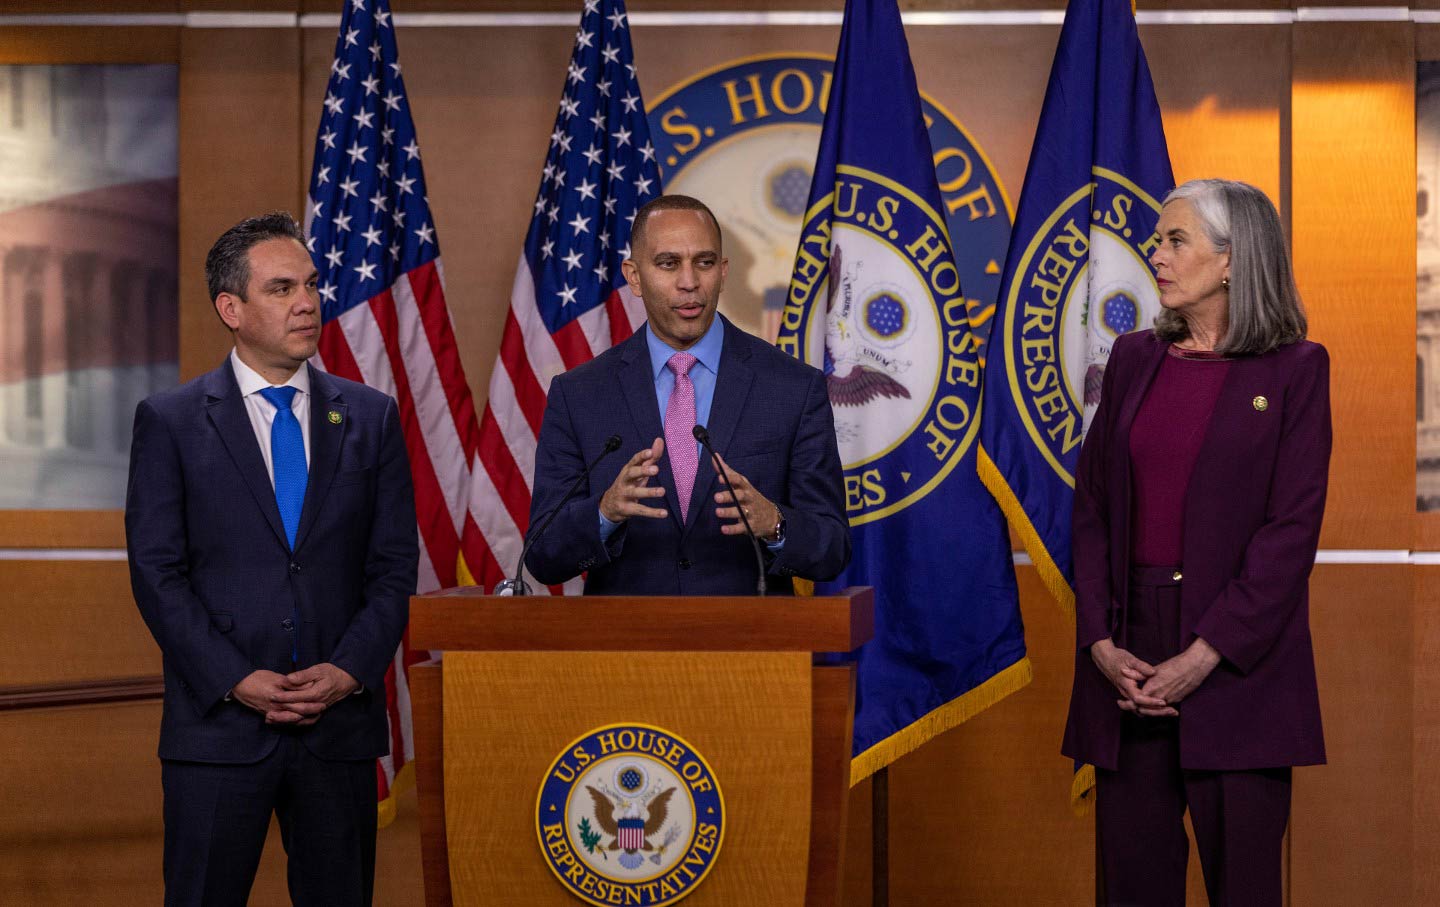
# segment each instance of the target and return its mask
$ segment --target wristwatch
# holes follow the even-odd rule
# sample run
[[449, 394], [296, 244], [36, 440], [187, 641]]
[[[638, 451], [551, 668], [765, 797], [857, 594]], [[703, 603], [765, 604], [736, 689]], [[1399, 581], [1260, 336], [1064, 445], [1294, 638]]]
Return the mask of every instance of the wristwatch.
[[785, 540], [786, 520], [783, 512], [776, 504], [777, 516], [777, 523], [772, 537], [765, 537], [763, 540], [768, 544], [777, 544], [781, 543]]

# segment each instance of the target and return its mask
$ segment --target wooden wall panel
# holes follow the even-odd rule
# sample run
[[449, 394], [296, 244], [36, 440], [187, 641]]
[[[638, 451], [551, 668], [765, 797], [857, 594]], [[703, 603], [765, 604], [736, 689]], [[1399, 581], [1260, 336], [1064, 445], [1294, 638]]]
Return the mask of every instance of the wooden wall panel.
[[172, 13], [180, 10], [180, 0], [0, 0], [0, 15], [25, 14], [75, 14], [98, 13]]
[[0, 713], [0, 734], [8, 743], [0, 749], [0, 791], [4, 791], [0, 837], [0, 888], [7, 903], [37, 905], [124, 903], [160, 903], [161, 804], [158, 761], [155, 756], [160, 710], [157, 702], [111, 706]]
[[0, 62], [8, 64], [115, 63], [172, 63], [177, 60], [181, 29], [172, 27], [75, 27], [71, 28], [8, 26], [0, 30]]
[[892, 765], [890, 789], [891, 893], [894, 904], [935, 904], [1016, 905], [1085, 903], [1094, 891], [1093, 818], [1076, 818], [1070, 808], [1071, 763], [1059, 753], [1073, 670], [1074, 629], [1041, 585], [1033, 567], [1021, 571], [1027, 646], [1036, 677], [1028, 687]]
[[0, 548], [83, 548], [109, 549], [125, 547], [122, 511], [84, 511], [68, 510], [34, 511], [0, 510]]
[[6, 638], [24, 642], [9, 648], [0, 665], [0, 686], [75, 682], [101, 679], [158, 675], [161, 669], [159, 651], [142, 620], [131, 595], [127, 564], [123, 561], [0, 561], [0, 624], [6, 628]]
[[[160, 709], [156, 701], [106, 706], [0, 713], [0, 735], [10, 743], [0, 749], [0, 790], [5, 794], [0, 816], [0, 901], [30, 907], [72, 907], [83, 904], [159, 904], [162, 899], [163, 826], [161, 817], [160, 764], [156, 756]], [[376, 905], [420, 903], [418, 815], [413, 790], [401, 795], [397, 820], [377, 835]], [[290, 904], [286, 888], [284, 851], [277, 827], [272, 826], [250, 901], [251, 907], [279, 907]]]
[[[181, 42], [180, 119], [180, 203], [179, 272], [182, 381], [217, 367], [232, 344], [208, 297], [203, 270], [205, 254], [218, 236], [243, 218], [281, 208], [300, 214], [305, 184], [302, 175], [302, 132], [300, 128], [299, 31], [295, 29], [186, 29]], [[312, 125], [303, 141], [306, 150], [315, 139]], [[308, 175], [310, 162], [306, 154], [303, 172]]]
[[[1196, 178], [1221, 177], [1246, 181], [1260, 188], [1279, 206], [1283, 197], [1281, 142], [1282, 118], [1288, 107], [1290, 36], [1286, 26], [1156, 26], [1142, 27], [1141, 35], [1161, 109], [1172, 168], [1177, 183]], [[1203, 78], [1197, 78], [1196, 65], [1205, 60]]]
[[[1412, 889], [1412, 773], [1419, 763], [1412, 763], [1412, 566], [1320, 565], [1311, 583], [1311, 619], [1329, 764], [1295, 770], [1290, 852], [1291, 902], [1296, 905], [1408, 904]], [[1434, 785], [1433, 772], [1426, 771], [1426, 784]]]
[[1413, 658], [1414, 674], [1413, 681], [1414, 711], [1412, 776], [1413, 780], [1414, 904], [1440, 904], [1440, 785], [1436, 778], [1435, 766], [1440, 764], [1440, 698], [1435, 695], [1440, 686], [1440, 565], [1412, 567], [1414, 580], [1413, 621], [1414, 629]]
[[1300, 23], [1293, 28], [1293, 245], [1298, 284], [1309, 309], [1312, 337], [1328, 346], [1332, 362], [1332, 408], [1336, 441], [1322, 548], [1410, 548], [1414, 510], [1414, 407], [1415, 265], [1414, 38], [1409, 23]]

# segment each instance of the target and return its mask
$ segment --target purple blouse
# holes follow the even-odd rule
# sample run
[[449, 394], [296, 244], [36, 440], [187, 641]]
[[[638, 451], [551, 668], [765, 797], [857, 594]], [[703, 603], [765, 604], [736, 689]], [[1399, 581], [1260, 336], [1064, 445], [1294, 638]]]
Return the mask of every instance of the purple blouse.
[[1183, 351], [1171, 345], [1164, 358], [1134, 420], [1129, 439], [1132, 485], [1131, 560], [1134, 565], [1159, 566], [1181, 566], [1183, 557], [1183, 518], [1186, 490], [1230, 363], [1218, 353]]

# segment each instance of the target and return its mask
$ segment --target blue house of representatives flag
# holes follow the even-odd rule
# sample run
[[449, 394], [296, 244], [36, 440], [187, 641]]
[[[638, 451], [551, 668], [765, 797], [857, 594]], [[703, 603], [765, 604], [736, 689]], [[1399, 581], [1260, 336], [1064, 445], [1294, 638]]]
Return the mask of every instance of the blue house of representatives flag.
[[845, 574], [816, 591], [827, 592], [856, 584], [876, 589], [876, 636], [859, 650], [852, 784], [1030, 682], [1031, 670], [1026, 656], [1008, 535], [1001, 512], [979, 481], [976, 466], [982, 365], [979, 340], [970, 330], [908, 47], [895, 0], [848, 0], [814, 175], [778, 343], [786, 351], [824, 369], [836, 421], [853, 543], [853, 559]]
[[[1150, 327], [1161, 307], [1149, 258], [1158, 241], [1154, 234], [1161, 199], [1174, 185], [1159, 109], [1129, 0], [1071, 0], [1067, 9], [1008, 250], [989, 346], [981, 433], [980, 474], [1023, 541], [1048, 589], [1073, 619], [1074, 609], [1071, 515], [1075, 471], [1084, 432], [1098, 405], [1102, 377], [1114, 341], [1121, 334]], [[1088, 772], [1077, 775], [1076, 794], [1088, 786]]]

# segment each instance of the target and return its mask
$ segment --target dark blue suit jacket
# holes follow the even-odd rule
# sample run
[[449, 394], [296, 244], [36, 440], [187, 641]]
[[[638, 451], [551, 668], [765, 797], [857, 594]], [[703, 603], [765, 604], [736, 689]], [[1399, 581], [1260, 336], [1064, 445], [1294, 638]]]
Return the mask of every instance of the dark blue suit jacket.
[[[752, 546], [744, 535], [723, 536], [712, 495], [723, 488], [708, 457], [701, 457], [686, 522], [682, 525], [668, 454], [662, 458], [658, 480], [666, 490], [667, 519], [631, 518], [602, 544], [599, 534], [599, 501], [630, 456], [664, 434], [644, 332], [637, 331], [631, 338], [552, 381], [537, 450], [530, 522], [533, 531], [613, 433], [623, 437], [621, 448], [605, 457], [526, 557], [526, 565], [538, 581], [556, 585], [587, 571], [586, 594], [753, 595], [757, 569]], [[820, 372], [739, 329], [723, 318], [724, 339], [708, 427], [714, 448], [785, 514], [787, 539], [778, 555], [766, 554], [772, 592], [791, 593], [793, 576], [822, 581], [836, 576], [850, 560], [850, 541], [843, 494], [843, 475], [824, 378]]]
[[[325, 759], [366, 759], [388, 753], [384, 679], [408, 619], [408, 599], [415, 589], [418, 548], [410, 471], [395, 401], [379, 391], [311, 368], [310, 471], [294, 552], [288, 546], [269, 477], [229, 359], [219, 369], [141, 402], [136, 413], [126, 510], [126, 529], [133, 594], [163, 654], [165, 687], [159, 754], [164, 759], [233, 763], [255, 762], [270, 753], [282, 733], [299, 733], [308, 749]], [[312, 728], [282, 730], [265, 725], [262, 715], [224, 696], [254, 669], [292, 673], [292, 639], [299, 652], [298, 668], [329, 661], [353, 675], [365, 689], [334, 704]]]
[[[1224, 660], [1179, 706], [1181, 766], [1199, 770], [1245, 770], [1324, 763], [1325, 754], [1308, 615], [1308, 580], [1316, 556], [1326, 496], [1331, 442], [1328, 354], [1322, 345], [1302, 340], [1262, 355], [1237, 358], [1230, 365], [1185, 493], [1180, 626], [1183, 646], [1200, 636], [1218, 650]], [[1077, 634], [1077, 660], [1063, 754], [1113, 771], [1117, 766], [1122, 721], [1116, 691], [1090, 659], [1089, 645], [1109, 635], [1121, 645], [1130, 569], [1131, 470], [1129, 448], [1130, 429], [1169, 346], [1148, 330], [1119, 337], [1106, 368], [1101, 402], [1085, 440], [1076, 476], [1073, 531]]]

